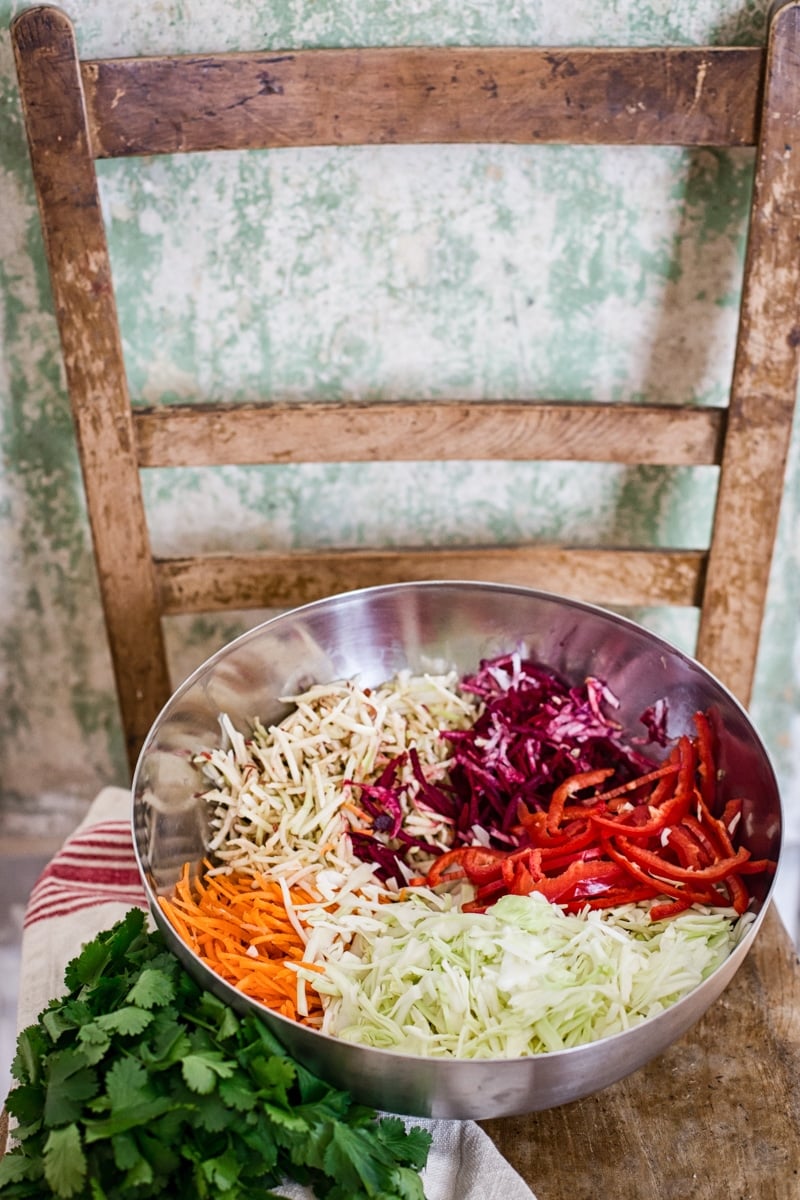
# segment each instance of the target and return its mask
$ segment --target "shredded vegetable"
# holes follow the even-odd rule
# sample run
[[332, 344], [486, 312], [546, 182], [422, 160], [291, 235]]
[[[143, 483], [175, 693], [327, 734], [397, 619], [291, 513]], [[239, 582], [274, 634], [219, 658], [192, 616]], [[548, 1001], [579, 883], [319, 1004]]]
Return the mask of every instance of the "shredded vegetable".
[[[632, 905], [582, 917], [567, 914], [540, 896], [504, 896], [486, 913], [464, 914], [440, 898], [436, 905], [428, 895], [411, 895], [408, 899], [348, 914], [344, 921], [346, 936], [327, 939], [322, 977], [298, 967], [326, 999], [322, 1030], [348, 1041], [427, 1057], [510, 1058], [563, 1049], [617, 1033], [657, 1014], [698, 985], [728, 956], [736, 938], [729, 911], [694, 910], [672, 920], [650, 921], [645, 909]], [[311, 908], [303, 914], [314, 934], [330, 927], [330, 914]]]
[[[348, 870], [363, 859], [371, 860], [398, 884], [413, 873], [404, 860], [416, 861], [420, 845], [428, 858], [450, 845], [452, 821], [422, 802], [417, 774], [422, 763], [426, 780], [432, 784], [447, 774], [449, 748], [440, 730], [470, 725], [476, 714], [476, 702], [457, 693], [457, 674], [416, 676], [404, 671], [376, 689], [361, 688], [354, 680], [318, 685], [289, 700], [295, 707], [283, 721], [266, 729], [257, 720], [247, 740], [223, 717], [222, 722], [230, 747], [203, 753], [201, 757], [215, 787], [207, 793], [215, 833], [208, 847], [218, 862], [230, 868], [296, 875], [302, 867]], [[390, 838], [400, 838], [397, 850], [387, 849]], [[364, 784], [374, 785], [367, 797], [360, 794]], [[383, 786], [391, 775], [393, 787]]]
[[160, 897], [162, 910], [190, 948], [224, 980], [252, 998], [292, 1019], [307, 1018], [320, 1010], [320, 1001], [314, 994], [309, 1001], [291, 964], [302, 964], [307, 936], [294, 917], [295, 901], [308, 902], [308, 894], [298, 889], [291, 893], [284, 883], [248, 875], [209, 876], [191, 880], [185, 868], [173, 898]]

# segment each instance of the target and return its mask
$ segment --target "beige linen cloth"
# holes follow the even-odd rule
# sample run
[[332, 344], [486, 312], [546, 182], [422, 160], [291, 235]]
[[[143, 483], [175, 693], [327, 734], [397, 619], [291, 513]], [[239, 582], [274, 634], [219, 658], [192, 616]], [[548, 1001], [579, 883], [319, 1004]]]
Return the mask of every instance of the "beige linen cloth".
[[[124, 789], [106, 788], [97, 796], [87, 815], [43, 873], [33, 890], [26, 912], [22, 946], [21, 980], [18, 1010], [18, 1030], [33, 1022], [50, 999], [64, 992], [64, 968], [86, 942], [115, 923], [133, 906], [147, 907], [134, 856], [130, 828], [130, 793]], [[422, 1175], [427, 1200], [537, 1200], [529, 1188], [476, 1122], [408, 1118], [409, 1122], [430, 1129], [433, 1139], [428, 1163]], [[314, 1200], [308, 1189], [287, 1181], [280, 1189], [291, 1200]]]

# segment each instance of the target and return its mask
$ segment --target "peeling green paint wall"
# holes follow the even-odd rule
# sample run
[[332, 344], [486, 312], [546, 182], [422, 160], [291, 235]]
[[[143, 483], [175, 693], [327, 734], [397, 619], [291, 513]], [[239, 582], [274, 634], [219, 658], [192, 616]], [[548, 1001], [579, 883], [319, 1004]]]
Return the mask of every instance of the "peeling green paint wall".
[[[736, 322], [751, 155], [743, 152], [537, 147], [384, 147], [102, 162], [99, 168], [131, 386], [138, 403], [262, 396], [528, 396], [720, 403], [726, 395]], [[123, 755], [79, 475], [7, 31], [20, 5], [0, 0], [0, 443], [0, 798], [4, 832], [67, 831], [100, 785], [124, 779]], [[687, 546], [705, 537], [711, 520], [713, 471], [509, 466], [476, 465], [325, 466], [149, 473], [144, 480], [160, 550], [190, 543], [208, 548], [492, 540], [574, 535], [589, 543], [633, 543], [642, 536]], [[163, 0], [159, 3], [69, 0], [82, 54], [93, 56], [254, 48], [418, 43], [551, 44], [750, 43], [762, 40], [767, 4], [722, 0], [564, 0], [559, 4], [510, 0]], [[800, 490], [796, 446], [792, 453], [753, 710], [781, 775], [794, 837], [800, 838], [800, 712], [797, 616]], [[170, 650], [177, 678], [243, 627], [230, 617], [170, 621]], [[689, 643], [694, 623], [685, 615], [638, 614], [678, 642]], [[210, 540], [200, 536], [207, 517], [214, 525]]]

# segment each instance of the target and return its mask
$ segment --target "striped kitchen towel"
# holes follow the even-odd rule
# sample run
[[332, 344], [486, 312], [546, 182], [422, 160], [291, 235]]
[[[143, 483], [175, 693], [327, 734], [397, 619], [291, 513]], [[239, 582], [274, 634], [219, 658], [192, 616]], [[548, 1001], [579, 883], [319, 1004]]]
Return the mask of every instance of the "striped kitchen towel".
[[18, 1030], [33, 1022], [49, 1000], [64, 993], [64, 968], [85, 943], [120, 919], [132, 907], [148, 908], [133, 850], [130, 820], [130, 792], [117, 788], [106, 788], [96, 798], [86, 816], [45, 869], [31, 892], [24, 920], [17, 1021]]

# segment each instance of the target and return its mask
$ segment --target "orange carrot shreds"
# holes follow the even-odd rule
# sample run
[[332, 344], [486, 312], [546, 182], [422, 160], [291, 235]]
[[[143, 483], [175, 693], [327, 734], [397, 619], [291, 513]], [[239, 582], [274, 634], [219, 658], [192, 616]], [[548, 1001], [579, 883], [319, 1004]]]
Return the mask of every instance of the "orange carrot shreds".
[[292, 1019], [311, 1024], [319, 1023], [322, 1004], [313, 989], [308, 989], [294, 967], [306, 964], [304, 960], [306, 940], [302, 924], [293, 909], [295, 905], [308, 903], [311, 894], [303, 887], [291, 888], [285, 883], [243, 873], [223, 874], [204, 874], [192, 879], [186, 863], [171, 898], [159, 897], [161, 909], [179, 936], [207, 966], [228, 983], [250, 997]]

